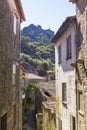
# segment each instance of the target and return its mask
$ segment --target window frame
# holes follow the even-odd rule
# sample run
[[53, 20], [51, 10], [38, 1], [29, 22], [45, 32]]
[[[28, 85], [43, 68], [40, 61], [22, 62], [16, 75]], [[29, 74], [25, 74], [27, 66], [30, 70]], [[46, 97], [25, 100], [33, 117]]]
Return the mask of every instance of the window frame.
[[13, 128], [16, 124], [16, 104], [14, 104], [13, 107]]
[[[0, 130], [3, 130], [3, 127], [3, 125], [5, 129], [4, 130], [8, 130], [7, 129], [7, 112], [3, 114], [0, 118]], [[4, 123], [4, 125], [1, 124]], [[5, 119], [5, 117], [6, 117], [6, 118]], [[4, 120], [4, 121], [3, 122], [3, 120]]]
[[67, 85], [64, 81], [62, 84], [62, 103], [67, 104]]
[[13, 62], [12, 69], [12, 85], [15, 85], [16, 83], [16, 62]]
[[62, 121], [59, 117], [58, 120], [59, 125], [58, 126], [59, 130], [62, 130]]
[[62, 45], [59, 45], [58, 48], [58, 63], [61, 63], [62, 61]]
[[66, 48], [66, 58], [67, 60], [72, 58], [72, 44], [71, 39], [71, 35], [69, 35], [66, 40], [66, 44], [67, 42], [66, 46], [67, 50]]
[[15, 12], [13, 15], [13, 31], [16, 36], [17, 30], [17, 16]]
[[[78, 93], [78, 107], [79, 111], [84, 111], [84, 105], [83, 96], [83, 92], [79, 90]], [[82, 102], [81, 100], [82, 98]], [[82, 96], [82, 97], [81, 98], [81, 96]]]
[[70, 130], [76, 130], [76, 118], [74, 116], [70, 115]]

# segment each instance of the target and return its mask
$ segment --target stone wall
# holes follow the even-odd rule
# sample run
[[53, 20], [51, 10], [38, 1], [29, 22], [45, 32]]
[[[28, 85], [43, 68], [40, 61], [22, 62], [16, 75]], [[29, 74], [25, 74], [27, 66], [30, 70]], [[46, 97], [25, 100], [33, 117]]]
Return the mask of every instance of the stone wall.
[[56, 123], [55, 108], [55, 81], [51, 82], [53, 81], [49, 82], [41, 82], [36, 85], [35, 94], [35, 107], [36, 113], [37, 129], [40, 130], [44, 130], [46, 129], [51, 130], [55, 130], [56, 128]]
[[[2, 115], [3, 116], [6, 112], [7, 114], [7, 130], [19, 130], [19, 113], [20, 97], [19, 77], [19, 64], [20, 46], [20, 32], [19, 34], [20, 28], [20, 20], [18, 17], [17, 22], [17, 31], [16, 35], [14, 34], [13, 29], [13, 12], [11, 12], [11, 11], [8, 4], [7, 0], [0, 0], [0, 120]], [[13, 62], [14, 60], [16, 64], [17, 62], [16, 69], [16, 81], [15, 85], [12, 85], [12, 74]], [[14, 120], [14, 115], [15, 117], [15, 124], [13, 124]], [[14, 111], [14, 106], [16, 106], [15, 109]], [[15, 115], [14, 113], [15, 110]], [[21, 128], [21, 123], [20, 126]]]
[[46, 129], [51, 130], [56, 130], [56, 119], [55, 106], [55, 102], [43, 102], [43, 117], [42, 130]]
[[[76, 69], [76, 78], [77, 94], [77, 130], [87, 130], [87, 0], [78, 0], [76, 7], [76, 11], [77, 23], [77, 34], [78, 38], [76, 39], [77, 51], [77, 61], [76, 66], [77, 64]], [[80, 100], [79, 94], [82, 93], [82, 97]], [[80, 108], [79, 104], [82, 104], [82, 107]], [[78, 60], [79, 59], [81, 60]]]

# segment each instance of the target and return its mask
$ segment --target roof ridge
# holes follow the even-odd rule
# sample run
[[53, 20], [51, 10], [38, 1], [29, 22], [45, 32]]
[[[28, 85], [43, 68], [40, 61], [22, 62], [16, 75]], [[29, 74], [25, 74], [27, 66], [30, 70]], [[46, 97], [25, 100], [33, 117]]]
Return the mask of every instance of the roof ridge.
[[56, 40], [60, 38], [60, 37], [65, 31], [73, 21], [74, 20], [76, 20], [76, 16], [75, 15], [73, 16], [66, 17], [66, 19], [65, 19], [60, 27], [55, 35], [52, 40], [52, 41], [54, 44]]

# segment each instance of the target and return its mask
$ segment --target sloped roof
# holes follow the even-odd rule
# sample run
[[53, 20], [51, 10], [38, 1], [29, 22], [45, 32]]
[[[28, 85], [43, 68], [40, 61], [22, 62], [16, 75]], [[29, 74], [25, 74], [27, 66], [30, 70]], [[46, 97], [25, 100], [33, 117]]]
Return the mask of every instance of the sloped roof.
[[32, 80], [30, 79], [35, 80], [45, 80], [45, 78], [44, 77], [40, 77], [40, 76], [34, 74], [28, 73], [26, 76], [27, 79]]
[[23, 9], [21, 2], [21, 0], [14, 0], [16, 7], [18, 11], [20, 17], [22, 21], [24, 20], [25, 21], [26, 20], [25, 17]]
[[41, 93], [44, 93], [45, 95], [49, 95], [50, 98], [56, 98], [56, 96], [55, 92], [56, 94], [55, 89], [56, 91], [55, 84], [55, 80], [51, 80], [53, 81], [45, 82], [41, 82], [37, 83], [36, 87], [39, 89], [40, 89]]
[[61, 35], [65, 34], [64, 33], [72, 23], [76, 21], [76, 16], [69, 16], [71, 17], [67, 17], [60, 27], [59, 29], [53, 38], [52, 41], [54, 44], [61, 36]]

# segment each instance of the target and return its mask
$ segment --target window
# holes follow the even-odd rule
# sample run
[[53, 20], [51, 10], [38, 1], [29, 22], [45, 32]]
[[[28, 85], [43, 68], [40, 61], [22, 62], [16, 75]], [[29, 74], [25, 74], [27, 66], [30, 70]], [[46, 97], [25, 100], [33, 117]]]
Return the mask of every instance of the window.
[[79, 107], [79, 111], [80, 110], [84, 111], [84, 106], [83, 99], [83, 95], [82, 91], [79, 91], [78, 96], [79, 105], [78, 103]]
[[16, 64], [17, 63], [13, 62], [12, 75], [12, 85], [15, 85], [16, 71]]
[[1, 115], [0, 122], [0, 130], [7, 130], [7, 113], [5, 113], [2, 117]]
[[60, 64], [62, 61], [62, 53], [61, 44], [58, 48], [58, 60]]
[[13, 126], [15, 126], [16, 122], [16, 103], [13, 107]]
[[58, 126], [59, 130], [62, 130], [62, 120], [60, 119], [58, 119]]
[[13, 25], [14, 23], [13, 30], [16, 35], [16, 30], [17, 26], [15, 25], [17, 25], [17, 21], [16, 14], [14, 14], [14, 21]]
[[70, 117], [70, 130], [76, 130], [76, 124], [75, 117], [71, 116]]
[[77, 27], [77, 43], [76, 41], [77, 45], [77, 47], [78, 49], [81, 45], [82, 40], [81, 27], [80, 22]]
[[62, 83], [62, 101], [66, 103], [67, 99], [66, 87], [66, 83]]
[[72, 53], [71, 44], [71, 37], [70, 35], [67, 39], [67, 59], [70, 59], [72, 57]]

